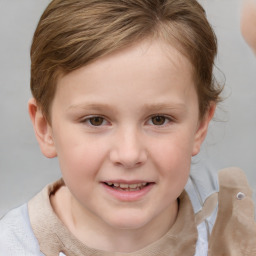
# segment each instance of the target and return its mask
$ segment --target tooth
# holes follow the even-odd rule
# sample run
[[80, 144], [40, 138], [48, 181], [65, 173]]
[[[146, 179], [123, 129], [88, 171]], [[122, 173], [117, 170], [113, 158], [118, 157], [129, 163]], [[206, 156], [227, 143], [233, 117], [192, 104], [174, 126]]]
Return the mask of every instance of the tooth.
[[145, 182], [136, 184], [132, 184], [116, 183], [108, 182], [107, 183], [109, 186], [113, 186], [117, 188], [128, 189], [128, 188], [133, 190], [140, 189], [148, 184]]
[[130, 183], [129, 188], [134, 189], [138, 187], [138, 184], [131, 184]]
[[128, 188], [130, 186], [127, 184], [120, 184], [120, 187], [123, 188]]

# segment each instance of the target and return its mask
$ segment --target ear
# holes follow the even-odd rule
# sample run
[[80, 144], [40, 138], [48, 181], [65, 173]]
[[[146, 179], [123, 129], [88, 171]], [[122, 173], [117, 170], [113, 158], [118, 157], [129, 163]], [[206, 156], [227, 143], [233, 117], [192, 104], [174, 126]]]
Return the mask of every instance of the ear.
[[215, 103], [211, 103], [209, 108], [202, 120], [199, 123], [195, 136], [192, 155], [193, 156], [197, 155], [200, 151], [201, 144], [202, 144], [207, 134], [209, 124], [213, 117], [215, 112], [216, 106], [216, 104]]
[[51, 158], [56, 157], [57, 155], [53, 139], [52, 133], [52, 129], [50, 125], [47, 121], [41, 110], [38, 106], [35, 99], [33, 98], [29, 100], [28, 105], [28, 109], [29, 113], [33, 126], [36, 137], [40, 147], [41, 151], [46, 157]]

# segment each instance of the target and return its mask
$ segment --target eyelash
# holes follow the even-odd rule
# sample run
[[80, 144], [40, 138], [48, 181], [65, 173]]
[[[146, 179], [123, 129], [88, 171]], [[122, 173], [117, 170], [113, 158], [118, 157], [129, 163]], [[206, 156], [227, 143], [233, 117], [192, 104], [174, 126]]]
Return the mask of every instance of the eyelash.
[[[169, 125], [170, 123], [174, 121], [173, 118], [172, 118], [169, 116], [167, 116], [163, 114], [158, 114], [151, 116], [149, 120], [148, 119], [147, 123], [150, 122], [152, 123], [150, 125], [157, 127], [165, 127]], [[158, 118], [156, 117], [164, 118], [164, 123], [162, 124], [157, 125], [152, 122], [153, 118]]]
[[[162, 114], [158, 114], [150, 117], [149, 120], [145, 123], [147, 124], [158, 127], [163, 127], [168, 126], [170, 122], [173, 122], [173, 118], [170, 117]], [[93, 116], [89, 116], [81, 120], [81, 123], [83, 123], [91, 127], [97, 128], [108, 124], [109, 123], [105, 117], [96, 115], [95, 116], [91, 115]], [[163, 118], [163, 124], [154, 124], [153, 119], [156, 118]], [[98, 119], [99, 123], [98, 125], [92, 124], [93, 119]], [[98, 121], [96, 120], [95, 120], [93, 121]]]
[[[93, 116], [89, 116], [81, 120], [81, 123], [85, 124], [91, 127], [96, 127], [94, 128], [100, 127], [104, 125], [106, 125], [106, 123], [109, 123], [106, 119], [105, 117], [96, 115], [95, 116], [91, 115]], [[91, 121], [94, 119], [101, 119], [99, 120], [103, 122], [102, 123], [98, 125], [93, 125]]]

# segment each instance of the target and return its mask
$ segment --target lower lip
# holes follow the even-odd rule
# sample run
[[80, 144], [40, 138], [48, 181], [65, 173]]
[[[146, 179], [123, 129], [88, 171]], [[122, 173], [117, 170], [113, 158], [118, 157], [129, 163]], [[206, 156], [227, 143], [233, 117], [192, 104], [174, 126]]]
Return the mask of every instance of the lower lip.
[[102, 183], [107, 192], [112, 196], [117, 199], [121, 201], [129, 202], [133, 201], [137, 201], [141, 199], [147, 195], [149, 193], [152, 188], [154, 184], [153, 183], [146, 186], [141, 189], [136, 191], [132, 191], [118, 190], [113, 188], [109, 186], [104, 183]]

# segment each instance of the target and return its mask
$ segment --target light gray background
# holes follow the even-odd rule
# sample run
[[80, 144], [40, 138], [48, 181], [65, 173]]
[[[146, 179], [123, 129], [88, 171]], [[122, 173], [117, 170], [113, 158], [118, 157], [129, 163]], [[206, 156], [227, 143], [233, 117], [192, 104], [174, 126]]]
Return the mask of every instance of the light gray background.
[[[10, 209], [25, 202], [43, 188], [46, 184], [55, 180], [60, 176], [57, 159], [47, 159], [42, 156], [34, 136], [33, 130], [27, 112], [27, 102], [30, 97], [29, 85], [30, 69], [29, 50], [34, 29], [41, 14], [50, 0], [0, 0], [0, 58], [0, 150], [0, 216]], [[241, 0], [201, 0], [206, 9], [209, 18], [216, 32], [219, 42], [219, 54], [216, 62], [219, 69], [226, 75], [226, 88], [223, 95], [228, 98], [219, 107], [216, 116], [217, 121], [212, 123], [206, 142], [198, 159], [204, 159], [208, 163], [215, 166], [216, 170], [228, 166], [239, 166], [245, 170], [252, 186], [256, 188], [256, 134], [256, 58], [241, 37], [239, 23]], [[222, 83], [225, 79], [219, 70], [217, 75]]]

